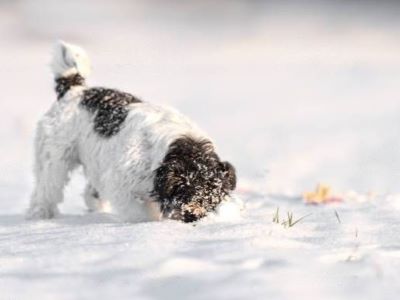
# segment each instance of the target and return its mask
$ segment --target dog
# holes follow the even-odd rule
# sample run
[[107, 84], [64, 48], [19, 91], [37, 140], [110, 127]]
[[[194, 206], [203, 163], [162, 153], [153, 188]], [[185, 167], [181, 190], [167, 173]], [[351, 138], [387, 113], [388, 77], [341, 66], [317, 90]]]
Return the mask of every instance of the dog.
[[35, 140], [35, 162], [34, 167], [35, 185], [27, 215], [28, 219], [48, 219], [58, 215], [58, 204], [63, 201], [63, 190], [69, 180], [71, 172], [82, 165], [87, 182], [84, 197], [88, 209], [92, 211], [99, 210], [106, 200], [110, 203], [113, 211], [126, 221], [137, 222], [158, 219], [171, 219], [186, 222], [194, 222], [215, 211], [219, 204], [229, 200], [230, 194], [236, 187], [236, 170], [228, 161], [221, 161], [210, 138], [189, 119], [173, 109], [148, 103], [128, 93], [104, 87], [90, 87], [85, 84], [90, 71], [90, 63], [87, 53], [78, 46], [60, 41], [54, 47], [51, 69], [54, 75], [57, 100], [38, 123]]

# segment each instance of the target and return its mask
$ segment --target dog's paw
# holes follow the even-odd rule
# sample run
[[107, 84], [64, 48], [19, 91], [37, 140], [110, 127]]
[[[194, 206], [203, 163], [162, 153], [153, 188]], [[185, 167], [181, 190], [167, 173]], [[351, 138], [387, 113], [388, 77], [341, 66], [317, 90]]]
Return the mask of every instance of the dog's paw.
[[34, 205], [29, 208], [27, 213], [26, 215], [26, 219], [30, 220], [49, 219], [53, 218], [59, 214], [57, 207], [49, 206], [38, 205]]

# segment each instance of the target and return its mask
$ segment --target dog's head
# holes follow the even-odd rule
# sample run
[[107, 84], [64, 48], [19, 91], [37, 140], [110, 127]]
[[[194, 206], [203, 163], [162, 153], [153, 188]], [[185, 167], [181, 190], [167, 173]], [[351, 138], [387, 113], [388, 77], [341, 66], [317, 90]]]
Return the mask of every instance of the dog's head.
[[204, 140], [199, 141], [189, 137], [183, 137], [172, 143], [166, 156], [161, 166], [156, 170], [154, 186], [154, 195], [160, 203], [162, 215], [169, 218], [186, 222], [193, 222], [207, 215], [208, 212], [214, 211], [217, 206], [236, 187], [236, 175], [234, 167], [228, 162], [222, 162], [214, 151], [211, 142]]

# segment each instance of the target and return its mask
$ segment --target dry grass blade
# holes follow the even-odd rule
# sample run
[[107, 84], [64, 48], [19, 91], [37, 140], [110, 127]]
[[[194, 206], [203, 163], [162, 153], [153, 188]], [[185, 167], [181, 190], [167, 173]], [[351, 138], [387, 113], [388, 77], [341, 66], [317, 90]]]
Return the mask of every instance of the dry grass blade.
[[311, 215], [311, 214], [306, 215], [294, 221], [294, 217], [292, 212], [288, 212], [287, 215], [287, 220], [282, 222], [282, 225], [287, 228], [293, 227], [294, 226], [305, 218]]
[[289, 227], [292, 227], [307, 217], [311, 215], [311, 214], [306, 215], [300, 218], [293, 222], [293, 215], [292, 213], [290, 222]]
[[334, 212], [339, 224], [341, 224], [342, 223], [338, 213], [336, 210]]
[[294, 218], [293, 212], [287, 212], [287, 219], [282, 221], [282, 222], [280, 221], [279, 212], [279, 207], [277, 207], [275, 212], [273, 215], [272, 222], [278, 224], [280, 224], [286, 228], [289, 228], [294, 226], [305, 218], [311, 215], [311, 214], [306, 215], [296, 220]]
[[273, 216], [273, 220], [271, 220], [275, 223], [279, 224], [279, 208], [278, 206], [274, 215]]

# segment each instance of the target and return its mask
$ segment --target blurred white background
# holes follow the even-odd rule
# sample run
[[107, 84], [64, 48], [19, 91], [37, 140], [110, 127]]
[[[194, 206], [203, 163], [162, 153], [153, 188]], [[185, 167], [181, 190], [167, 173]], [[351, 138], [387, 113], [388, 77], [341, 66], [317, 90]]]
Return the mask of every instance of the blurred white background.
[[82, 45], [92, 57], [93, 73], [89, 82], [94, 85], [104, 85], [129, 91], [146, 101], [174, 106], [192, 118], [214, 138], [223, 159], [231, 160], [238, 170], [242, 188], [248, 182], [258, 182], [262, 190], [273, 193], [299, 193], [314, 186], [318, 182], [328, 182], [338, 189], [354, 189], [360, 192], [373, 191], [379, 193], [400, 191], [400, 110], [398, 89], [400, 81], [400, 6], [396, 2], [374, 1], [222, 1], [162, 1], [21, 0], [17, 1], [0, 1], [0, 120], [0, 186], [2, 206], [16, 199], [26, 204], [31, 185], [32, 145], [35, 123], [55, 99], [52, 79], [48, 66], [52, 44], [57, 38]]

